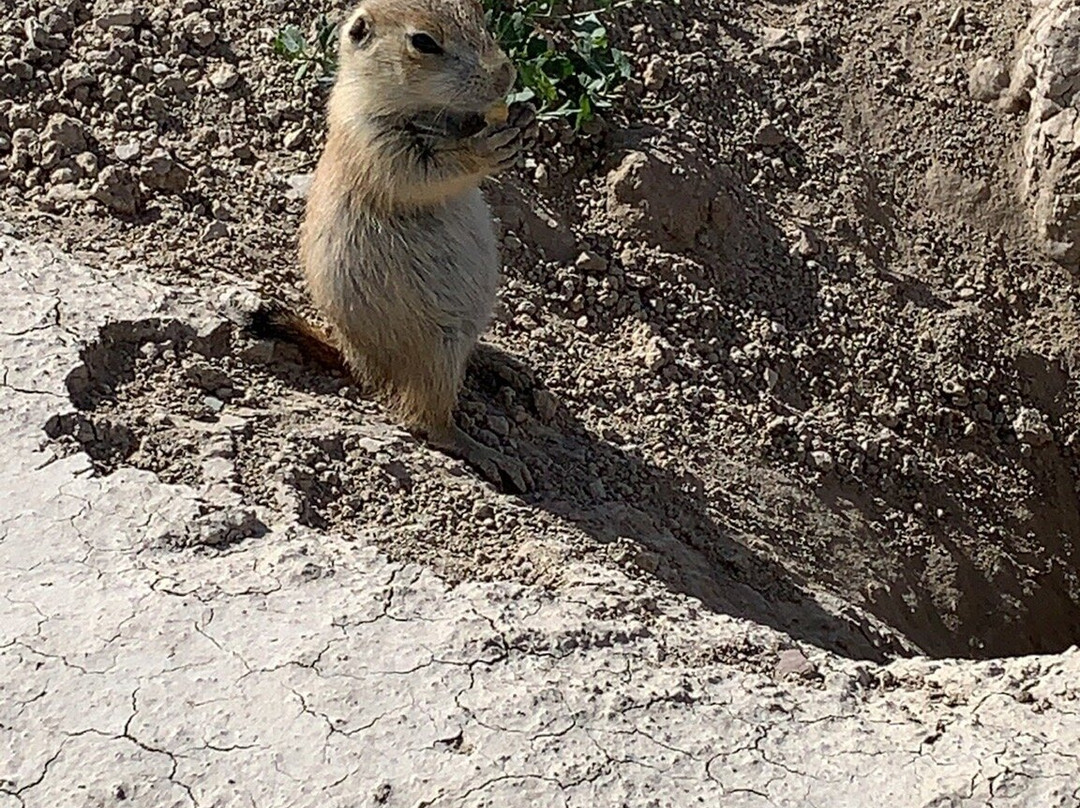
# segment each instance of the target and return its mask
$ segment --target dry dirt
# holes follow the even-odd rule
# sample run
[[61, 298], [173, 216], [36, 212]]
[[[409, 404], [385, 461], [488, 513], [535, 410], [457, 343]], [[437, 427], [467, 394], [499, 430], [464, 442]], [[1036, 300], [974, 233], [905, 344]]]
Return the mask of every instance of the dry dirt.
[[[1075, 116], [1076, 36], [1039, 17], [1021, 0], [967, 2], [696, 0], [662, 4], [642, 1], [613, 13], [616, 41], [630, 52], [637, 72], [622, 105], [586, 137], [552, 124], [518, 170], [487, 190], [503, 230], [505, 277], [499, 315], [470, 377], [460, 412], [466, 430], [528, 462], [538, 486], [525, 497], [506, 496], [397, 430], [340, 378], [329, 377], [282, 346], [252, 341], [236, 325], [202, 336], [153, 320], [116, 322], [85, 350], [83, 375], [68, 382], [78, 411], [49, 421], [49, 435], [66, 447], [87, 449], [101, 476], [129, 465], [243, 503], [252, 522], [185, 538], [198, 544], [243, 540], [269, 512], [342, 535], [376, 533], [390, 559], [420, 562], [452, 582], [509, 580], [559, 590], [569, 561], [613, 567], [698, 598], [709, 609], [751, 618], [843, 656], [880, 660], [894, 654], [987, 657], [1060, 651], [1080, 641], [1077, 254], [1070, 240], [1076, 163], [1042, 125]], [[133, 268], [217, 302], [225, 283], [303, 305], [294, 252], [305, 177], [319, 154], [324, 90], [273, 55], [268, 39], [287, 21], [309, 26], [318, 11], [340, 12], [342, 4], [171, 0], [148, 4], [5, 0], [0, 42], [0, 216], [18, 238], [54, 242], [93, 266]], [[1069, 3], [1039, 3], [1043, 14], [1072, 18]], [[255, 297], [234, 299], [238, 325]], [[1044, 62], [1061, 52], [1064, 75]]]

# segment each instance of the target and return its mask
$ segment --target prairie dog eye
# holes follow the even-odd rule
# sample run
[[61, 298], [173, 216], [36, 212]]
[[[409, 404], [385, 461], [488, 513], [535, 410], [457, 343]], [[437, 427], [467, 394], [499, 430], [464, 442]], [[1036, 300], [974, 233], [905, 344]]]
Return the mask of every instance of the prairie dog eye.
[[428, 55], [439, 55], [445, 52], [435, 39], [426, 33], [416, 33], [409, 36], [409, 41], [411, 46], [420, 53]]
[[368, 35], [368, 27], [367, 20], [361, 16], [357, 16], [353, 22], [349, 30], [349, 37], [355, 44], [360, 45], [364, 43]]

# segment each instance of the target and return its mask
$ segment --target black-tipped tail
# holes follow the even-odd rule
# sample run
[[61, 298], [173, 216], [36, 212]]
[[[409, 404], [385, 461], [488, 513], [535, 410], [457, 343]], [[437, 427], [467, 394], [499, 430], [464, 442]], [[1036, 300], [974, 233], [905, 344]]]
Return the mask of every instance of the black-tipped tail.
[[246, 330], [257, 338], [285, 342], [296, 346], [304, 356], [328, 369], [349, 373], [344, 357], [328, 332], [299, 315], [286, 309], [283, 305], [269, 302], [252, 313]]

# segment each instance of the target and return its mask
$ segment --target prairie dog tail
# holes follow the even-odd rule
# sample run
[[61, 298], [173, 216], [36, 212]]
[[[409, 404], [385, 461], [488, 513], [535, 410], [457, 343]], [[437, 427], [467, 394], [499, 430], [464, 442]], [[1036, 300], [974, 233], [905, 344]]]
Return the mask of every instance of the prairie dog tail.
[[251, 334], [259, 338], [287, 342], [297, 347], [304, 356], [329, 370], [337, 370], [348, 375], [349, 369], [342, 353], [327, 330], [311, 322], [302, 316], [287, 310], [279, 304], [273, 303], [261, 307], [252, 314], [247, 329]]

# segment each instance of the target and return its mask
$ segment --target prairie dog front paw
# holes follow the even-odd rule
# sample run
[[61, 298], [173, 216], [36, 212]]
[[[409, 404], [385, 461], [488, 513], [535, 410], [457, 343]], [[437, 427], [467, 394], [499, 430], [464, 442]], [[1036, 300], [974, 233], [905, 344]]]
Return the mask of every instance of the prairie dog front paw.
[[481, 156], [490, 164], [492, 173], [503, 171], [513, 166], [521, 150], [521, 136], [522, 130], [515, 126], [507, 125], [490, 127], [476, 137], [476, 147]]

